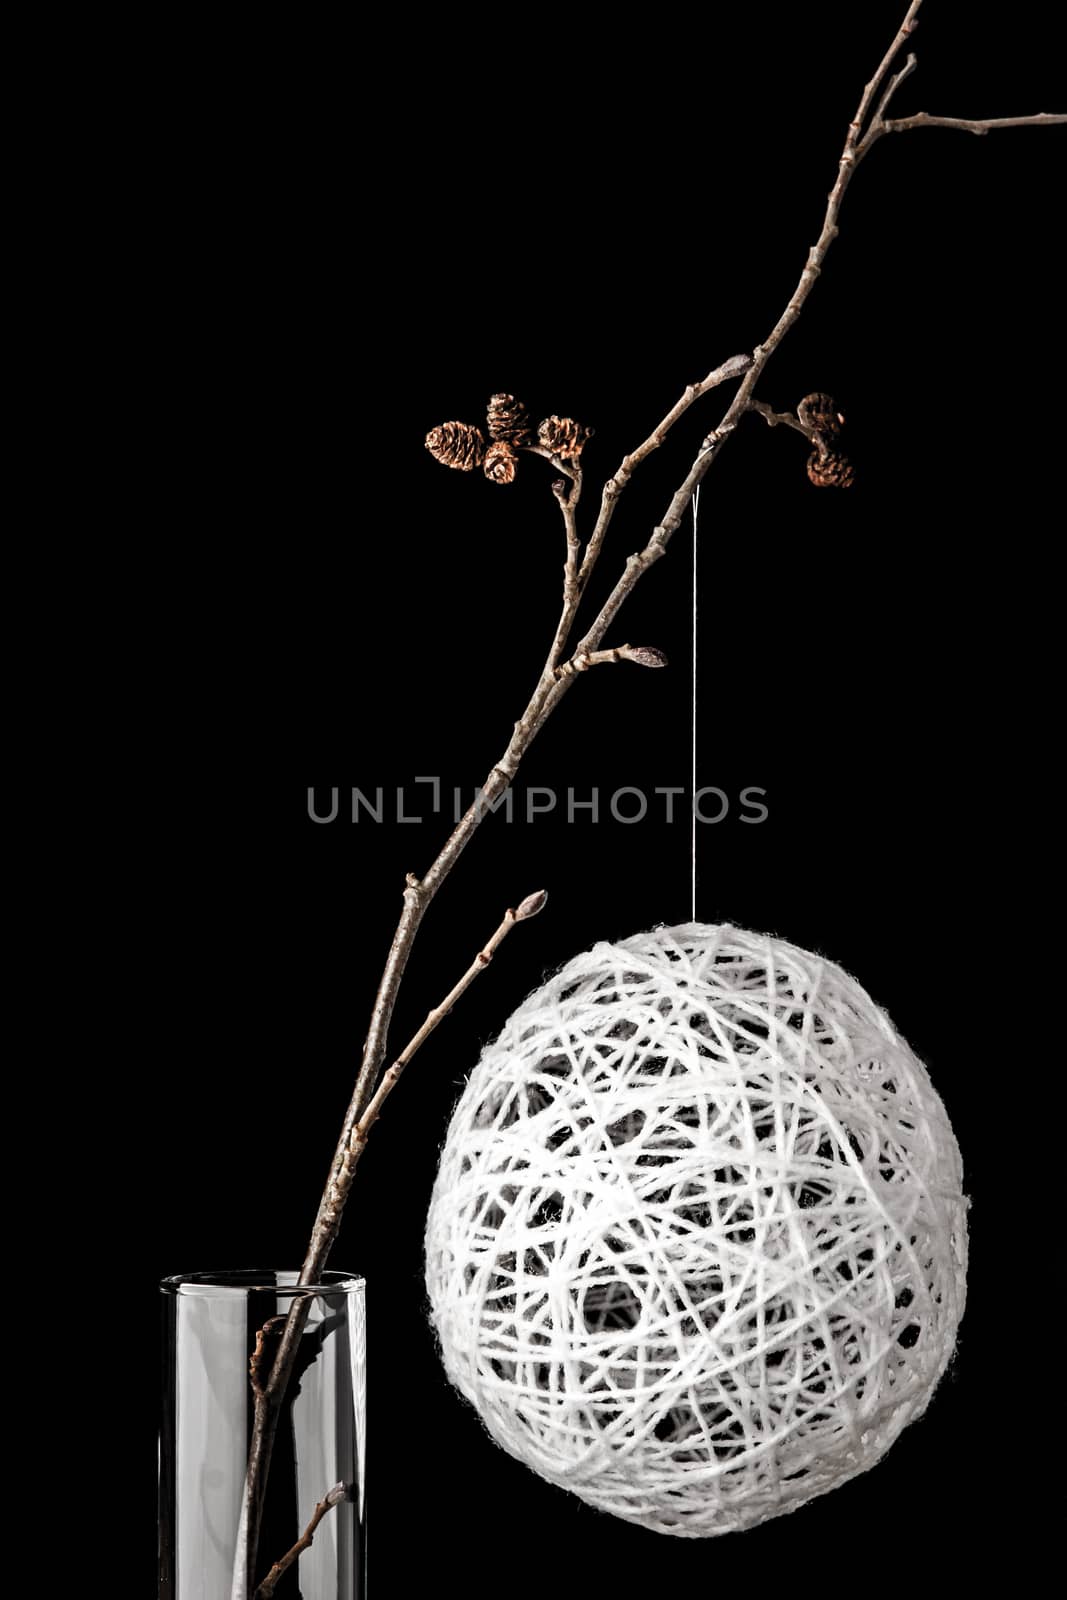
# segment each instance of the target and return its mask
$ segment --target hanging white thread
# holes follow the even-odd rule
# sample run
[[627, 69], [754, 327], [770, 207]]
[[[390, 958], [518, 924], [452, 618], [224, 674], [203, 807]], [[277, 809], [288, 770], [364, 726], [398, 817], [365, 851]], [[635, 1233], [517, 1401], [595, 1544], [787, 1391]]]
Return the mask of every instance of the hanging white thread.
[[925, 1069], [863, 989], [839, 967], [782, 941], [729, 928], [689, 924], [599, 945], [571, 961], [518, 1009], [472, 1074], [450, 1122], [425, 1233], [427, 1286], [446, 1371], [502, 1446], [547, 1479], [625, 1520], [692, 1538], [742, 1529], [800, 1505], [871, 1466], [926, 1404], [950, 1357], [965, 1298], [966, 1228], [960, 1156], [949, 1121]]
[[698, 512], [700, 489], [699, 483], [692, 493], [692, 638], [691, 657], [692, 663], [691, 762], [692, 812], [691, 821], [691, 917], [695, 923], [697, 916], [697, 662], [698, 626]]

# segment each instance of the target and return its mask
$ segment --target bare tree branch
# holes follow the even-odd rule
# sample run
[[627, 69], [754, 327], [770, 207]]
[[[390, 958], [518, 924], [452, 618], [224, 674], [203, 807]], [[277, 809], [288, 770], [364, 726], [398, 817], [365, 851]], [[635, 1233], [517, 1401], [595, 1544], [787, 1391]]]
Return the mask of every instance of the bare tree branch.
[[[677, 419], [702, 395], [726, 380], [743, 374], [741, 385], [718, 425], [705, 437], [700, 451], [642, 551], [630, 556], [612, 592], [573, 652], [571, 660], [596, 653], [615, 616], [641, 575], [662, 556], [696, 489], [745, 412], [752, 408], [754, 389], [772, 355], [801, 313], [836, 234], [841, 204], [856, 167], [865, 124], [900, 49], [914, 29], [922, 0], [912, 0], [890, 47], [866, 87], [848, 131], [818, 238], [810, 250], [793, 293], [766, 339], [749, 355], [734, 356], [684, 393], [645, 442], [627, 458], [605, 488], [596, 525], [577, 575], [579, 590], [583, 590], [594, 565], [616, 500], [638, 464], [657, 448]], [[558, 670], [551, 649], [539, 682], [504, 751], [482, 786], [482, 799], [468, 810], [421, 881], [411, 878], [404, 896], [404, 907], [379, 986], [356, 1085], [302, 1274], [301, 1281], [315, 1281], [332, 1244], [345, 1196], [332, 1184], [352, 1130], [369, 1100], [384, 1053], [388, 1025], [410, 949], [423, 915], [488, 809], [512, 781], [529, 746], [579, 673]], [[552, 642], [555, 649], [564, 625], [563, 613]], [[911, 68], [905, 67], [895, 76], [898, 84]], [[896, 85], [891, 83], [884, 104]]]
[[516, 923], [528, 920], [542, 911], [548, 899], [546, 891], [537, 891], [524, 899], [516, 909], [509, 909], [497, 929], [441, 1003], [430, 1011], [413, 1037], [381, 1079], [376, 1091], [350, 1137], [345, 1173], [350, 1177], [366, 1144], [370, 1130], [379, 1117], [384, 1102], [397, 1083], [404, 1069], [421, 1046], [492, 959], [501, 944]]
[[[581, 562], [576, 513], [582, 484], [579, 469], [538, 446], [526, 446], [530, 453], [543, 455], [571, 481], [571, 489], [554, 489], [562, 509], [567, 544], [561, 612], [541, 675], [501, 757], [490, 770], [475, 802], [462, 817], [422, 879], [408, 875], [402, 910], [377, 989], [358, 1074], [299, 1278], [301, 1286], [317, 1282], [335, 1240], [353, 1175], [346, 1163], [354, 1132], [374, 1101], [397, 993], [422, 917], [487, 812], [513, 780], [530, 745], [564, 695], [586, 667], [605, 660], [636, 659], [633, 652], [600, 650], [604, 636], [637, 581], [663, 554], [696, 490], [743, 416], [750, 411], [807, 432], [799, 420], [772, 411], [753, 397], [766, 365], [802, 311], [837, 232], [842, 201], [855, 170], [874, 143], [886, 133], [938, 125], [978, 133], [1000, 128], [1065, 122], [1064, 115], [1048, 114], [976, 122], [921, 114], [887, 122], [884, 114], [898, 89], [916, 67], [912, 57], [890, 78], [890, 68], [916, 25], [922, 0], [912, 0], [894, 39], [864, 91], [848, 131], [818, 237], [810, 249], [793, 293], [765, 340], [752, 353], [733, 357], [689, 387], [648, 437], [604, 485], [597, 519]], [[620, 496], [639, 464], [661, 445], [676, 421], [705, 393], [735, 376], [743, 379], [719, 423], [705, 437], [697, 455], [643, 549], [629, 556], [611, 593], [566, 662], [560, 660]], [[232, 1600], [247, 1600], [238, 1574], [254, 1567], [263, 1492], [278, 1415], [308, 1312], [307, 1297], [295, 1297], [269, 1379], [258, 1392], [241, 1533], [248, 1562], [236, 1564]]]
[[540, 444], [526, 444], [518, 447], [523, 453], [537, 456], [547, 461], [559, 471], [576, 483], [580, 481], [580, 470], [575, 462], [557, 455]]
[[892, 75], [872, 118], [872, 125], [877, 125], [881, 123], [887, 108], [900, 85], [910, 76], [917, 66], [917, 57], [913, 54], [909, 54], [904, 67]]
[[249, 1376], [253, 1392], [257, 1400], [266, 1392], [262, 1374], [269, 1374], [273, 1359], [273, 1352], [268, 1354], [268, 1341], [272, 1335], [279, 1334], [287, 1319], [285, 1314], [279, 1314], [267, 1320], [257, 1331], [255, 1344], [249, 1367]]
[[[902, 23], [874, 76], [866, 86], [855, 117], [850, 125], [846, 153], [850, 146], [854, 150], [863, 133], [863, 127], [875, 98], [893, 63], [907, 39], [918, 25], [918, 15], [923, 0], [912, 0]], [[895, 85], [891, 83], [883, 104], [887, 104], [894, 91]], [[899, 77], [900, 82], [911, 68], [906, 65]]]
[[[642, 573], [659, 557], [680, 522], [693, 491], [746, 410], [758, 379], [771, 355], [797, 317], [818, 275], [825, 254], [837, 232], [837, 215], [856, 161], [856, 149], [864, 121], [897, 52], [914, 27], [921, 0], [912, 0], [897, 35], [863, 94], [856, 117], [850, 125], [819, 238], [811, 250], [795, 291], [765, 342], [751, 355], [734, 356], [708, 374], [701, 384], [690, 386], [645, 442], [622, 465], [605, 489], [600, 512], [577, 578], [583, 589], [598, 555], [616, 500], [637, 467], [661, 442], [675, 422], [704, 392], [743, 373], [743, 382], [718, 427], [706, 437], [701, 451], [644, 550], [629, 558], [620, 579], [572, 656], [588, 655], [597, 649], [622, 603]], [[345, 1196], [338, 1194], [339, 1205], [327, 1201], [351, 1131], [369, 1100], [384, 1053], [388, 1025], [410, 949], [425, 911], [491, 805], [513, 779], [530, 744], [575, 678], [575, 673], [556, 674], [551, 648], [541, 678], [525, 711], [516, 724], [509, 744], [482, 786], [483, 804], [470, 807], [421, 881], [410, 879], [404, 895], [404, 907], [376, 996], [359, 1074], [300, 1280], [314, 1282], [332, 1245]], [[564, 625], [562, 615], [552, 642], [554, 647]]]
[[1067, 123], [1067, 114], [1049, 113], [1040, 113], [1024, 116], [983, 119], [967, 119], [918, 113], [908, 117], [882, 122], [882, 132], [892, 133], [927, 127], [951, 128], [981, 136], [995, 130], [1018, 127], [1062, 125]]
[[255, 1591], [255, 1600], [270, 1600], [280, 1579], [306, 1549], [310, 1548], [319, 1525], [331, 1509], [343, 1502], [348, 1492], [345, 1483], [337, 1483], [316, 1506], [312, 1516], [301, 1537], [281, 1559], [275, 1563]]
[[795, 414], [788, 412], [776, 412], [768, 405], [760, 401], [753, 399], [748, 407], [751, 412], [762, 417], [770, 427], [785, 425], [800, 433], [818, 447], [821, 442], [818, 434], [814, 427], [807, 425]]
[[[250, 1379], [255, 1401], [253, 1428], [242, 1516], [243, 1526], [255, 1532], [244, 1537], [245, 1550], [237, 1552], [231, 1596], [246, 1596], [254, 1579], [254, 1568], [266, 1484], [281, 1405], [310, 1309], [310, 1299], [298, 1296], [288, 1313], [271, 1318], [258, 1330], [250, 1366]], [[544, 890], [526, 896], [517, 908], [508, 910], [498, 928], [439, 1006], [434, 1008], [382, 1079], [367, 1108], [351, 1132], [337, 1182], [348, 1190], [370, 1130], [407, 1064], [478, 975], [483, 971], [513, 926], [538, 914], [548, 901]], [[303, 1546], [298, 1545], [273, 1571], [275, 1582]], [[268, 1341], [279, 1334], [282, 1341], [276, 1352], [271, 1352]], [[261, 1584], [255, 1595], [273, 1594]], [[409, 888], [418, 884], [409, 874]]]
[[582, 486], [581, 470], [576, 467], [571, 470], [571, 487], [569, 491], [564, 480], [556, 480], [551, 487], [561, 507], [564, 522], [566, 546], [564, 572], [562, 610], [548, 658], [549, 664], [554, 665], [560, 658], [570, 633], [580, 600], [580, 590], [578, 582], [578, 564], [580, 545], [576, 514]]
[[578, 579], [580, 589], [584, 591], [598, 558], [618, 500], [637, 467], [655, 450], [662, 445], [672, 427], [698, 399], [719, 385], [742, 374], [751, 363], [751, 356], [744, 354], [732, 357], [711, 372], [700, 382], [687, 386], [681, 397], [642, 444], [633, 452], [626, 456], [614, 475], [604, 485], [599, 514], [583, 560]]

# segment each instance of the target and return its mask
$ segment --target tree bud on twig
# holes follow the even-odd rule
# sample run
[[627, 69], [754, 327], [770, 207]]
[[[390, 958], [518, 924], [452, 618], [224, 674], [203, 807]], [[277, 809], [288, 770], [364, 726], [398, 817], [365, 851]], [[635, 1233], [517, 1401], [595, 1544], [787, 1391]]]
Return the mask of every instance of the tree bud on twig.
[[546, 905], [548, 896], [546, 890], [541, 890], [528, 895], [520, 904], [514, 913], [515, 921], [527, 920], [540, 913]]
[[746, 371], [752, 364], [753, 357], [748, 354], [739, 354], [730, 358], [719, 367], [716, 375], [719, 381], [725, 381]]
[[626, 656], [633, 663], [650, 668], [665, 668], [668, 664], [667, 654], [655, 647], [627, 647]]

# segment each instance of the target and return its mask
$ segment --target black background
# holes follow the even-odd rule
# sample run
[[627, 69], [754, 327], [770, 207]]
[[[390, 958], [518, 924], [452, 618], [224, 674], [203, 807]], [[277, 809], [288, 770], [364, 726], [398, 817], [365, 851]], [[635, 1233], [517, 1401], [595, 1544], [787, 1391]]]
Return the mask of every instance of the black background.
[[[165, 482], [163, 596], [184, 607], [162, 749], [135, 826], [129, 955], [145, 1030], [143, 1121], [155, 1145], [143, 1279], [143, 1384], [130, 1377], [135, 1469], [150, 1522], [154, 1282], [167, 1272], [300, 1261], [408, 872], [425, 870], [447, 831], [418, 775], [471, 792], [497, 758], [536, 678], [555, 622], [563, 542], [547, 464], [527, 457], [511, 490], [436, 466], [421, 441], [443, 419], [478, 421], [495, 389], [591, 424], [585, 516], [601, 482], [693, 379], [768, 334], [815, 239], [849, 115], [905, 8], [879, 4], [601, 13], [594, 27], [550, 11], [387, 18], [377, 40], [310, 34], [198, 57], [186, 104], [196, 152], [177, 141], [165, 175], [176, 209], [150, 341], [165, 429], [145, 465]], [[467, 1596], [585, 1595], [650, 1581], [684, 1590], [812, 1552], [806, 1573], [868, 1557], [897, 1525], [920, 1531], [930, 1584], [973, 1561], [960, 1540], [1015, 1488], [999, 1468], [997, 1437], [1020, 1419], [988, 1397], [1007, 1296], [1035, 1247], [1017, 1203], [1005, 1209], [998, 1141], [1023, 1056], [1004, 1009], [1029, 960], [1018, 889], [1045, 878], [1042, 830], [1055, 801], [1041, 762], [1050, 737], [1046, 553], [1059, 513], [1058, 369], [1062, 361], [1056, 199], [1066, 142], [1059, 129], [989, 136], [923, 130], [882, 142], [854, 181], [824, 274], [759, 390], [780, 408], [825, 387], [845, 410], [859, 484], [845, 494], [810, 487], [798, 437], [746, 421], [706, 480], [701, 507], [699, 777], [731, 798], [728, 817], [699, 831], [699, 912], [821, 950], [859, 976], [928, 1064], [958, 1131], [974, 1205], [971, 1294], [956, 1361], [927, 1415], [874, 1471], [780, 1523], [711, 1544], [666, 1539], [598, 1515], [500, 1453], [443, 1379], [425, 1313], [421, 1228], [451, 1105], [480, 1048], [542, 976], [594, 941], [689, 917], [689, 841], [686, 821], [546, 818], [487, 822], [434, 905], [417, 942], [391, 1037], [400, 1046], [518, 897], [544, 886], [549, 909], [513, 938], [410, 1070], [369, 1145], [333, 1262], [369, 1279], [371, 1562], [379, 1596], [456, 1579]], [[633, 596], [610, 637], [663, 647], [669, 671], [604, 668], [579, 683], [530, 752], [515, 794], [520, 818], [527, 783], [578, 793], [689, 782], [689, 525]], [[1055, 108], [1064, 97], [1038, 7], [979, 22], [972, 7], [930, 4], [915, 41], [921, 65], [896, 107], [971, 115]], [[658, 517], [726, 400], [709, 396], [622, 500], [594, 587], [593, 604]], [[120, 1218], [139, 1167], [120, 1126], [99, 1188]], [[351, 786], [385, 789], [387, 822], [349, 821]], [[341, 815], [327, 827], [308, 820], [307, 786], [341, 788]], [[744, 825], [737, 800], [745, 785], [766, 789], [767, 821]], [[399, 825], [389, 795], [400, 784], [422, 823]], [[982, 1527], [987, 1547], [1020, 1525], [1002, 1514]], [[895, 1578], [896, 1544], [877, 1569]]]

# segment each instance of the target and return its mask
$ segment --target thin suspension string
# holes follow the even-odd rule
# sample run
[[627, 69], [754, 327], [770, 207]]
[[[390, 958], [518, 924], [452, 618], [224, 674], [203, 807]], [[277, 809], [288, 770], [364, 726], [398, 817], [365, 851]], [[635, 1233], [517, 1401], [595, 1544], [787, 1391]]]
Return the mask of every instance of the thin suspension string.
[[697, 811], [696, 807], [697, 785], [697, 656], [698, 622], [697, 586], [698, 574], [698, 508], [700, 489], [698, 484], [693, 493], [691, 502], [692, 510], [692, 626], [691, 649], [692, 677], [691, 692], [691, 918], [694, 923], [697, 919]]

